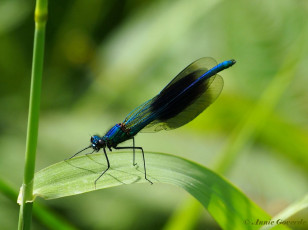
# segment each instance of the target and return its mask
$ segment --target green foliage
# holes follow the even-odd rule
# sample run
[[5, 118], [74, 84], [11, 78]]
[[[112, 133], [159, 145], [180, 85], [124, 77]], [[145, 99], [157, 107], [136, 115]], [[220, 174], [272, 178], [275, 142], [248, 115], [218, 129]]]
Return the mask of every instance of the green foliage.
[[[297, 228], [304, 229], [308, 227], [308, 222], [306, 222], [305, 217], [306, 215], [307, 217], [308, 210], [307, 212], [308, 204], [308, 195], [307, 195], [302, 199], [300, 200], [295, 202], [274, 217], [273, 218], [274, 224], [270, 226], [264, 226], [260, 229], [263, 230], [271, 229], [277, 227], [279, 223], [286, 220], [287, 221], [295, 221], [299, 222], [298, 224], [294, 224], [293, 227]], [[303, 213], [303, 218], [302, 220], [300, 216], [295, 216], [300, 213]], [[301, 221], [305, 223], [302, 224]]]
[[41, 86], [43, 70], [44, 51], [45, 41], [45, 34], [46, 22], [48, 13], [47, 6], [48, 0], [37, 0], [35, 10], [35, 26], [33, 56], [32, 64], [31, 85], [30, 93], [29, 112], [27, 131], [26, 150], [25, 155], [24, 178], [21, 189], [23, 193], [20, 204], [20, 211], [19, 216], [18, 229], [22, 229], [26, 230], [31, 228], [32, 214], [32, 202], [25, 202], [33, 195], [33, 180], [35, 168], [37, 143], [38, 135], [39, 118], [40, 106]]
[[[197, 164], [181, 158], [169, 155], [158, 153], [146, 153], [148, 178], [155, 183], [166, 183], [178, 186], [184, 189], [197, 199], [210, 213], [223, 229], [258, 229], [259, 226], [247, 225], [245, 221], [249, 220], [253, 222], [258, 219], [270, 219], [269, 215], [258, 207], [235, 187], [215, 173]], [[103, 154], [95, 154], [78, 157], [52, 165], [36, 173], [34, 180], [34, 198], [38, 196], [47, 199], [52, 199], [75, 195], [96, 190], [97, 189], [108, 188], [121, 185], [139, 183], [149, 183], [144, 179], [144, 173], [140, 166], [134, 167], [129, 163], [132, 159], [132, 153], [120, 153], [113, 154], [108, 158], [112, 164], [112, 168], [97, 182], [96, 189], [94, 183], [95, 180], [106, 166], [105, 160]]]
[[[225, 85], [221, 95], [215, 103], [195, 120], [183, 128], [169, 132], [136, 135], [136, 143], [147, 151], [164, 152], [185, 157], [208, 167], [218, 174], [217, 165], [229, 181], [271, 216], [287, 212], [284, 218], [296, 220], [306, 216], [307, 208], [291, 208], [293, 203], [304, 198], [307, 192], [308, 147], [307, 70], [307, 2], [286, 0], [278, 1], [219, 1], [187, 0], [173, 1], [110, 1], [92, 0], [63, 1], [50, 1], [46, 38], [41, 112], [36, 171], [61, 161], [88, 144], [89, 136], [97, 133], [101, 135], [113, 125], [121, 121], [129, 111], [156, 94], [186, 65], [201, 57], [210, 56], [219, 61], [233, 58], [238, 62], [233, 68], [222, 73]], [[194, 202], [189, 202], [186, 194], [176, 187], [157, 183], [153, 186], [141, 184], [114, 187], [83, 195], [45, 201], [37, 199], [34, 206], [43, 203], [68, 222], [80, 229], [162, 229], [178, 229], [178, 225], [192, 229], [216, 229], [218, 225]], [[33, 5], [19, 0], [2, 0], [0, 4], [0, 48], [1, 52], [0, 59], [0, 173], [15, 189], [20, 186], [23, 175], [24, 155], [33, 41]], [[16, 219], [11, 216], [18, 216], [18, 207], [9, 194], [6, 186], [0, 186], [0, 219], [2, 229], [16, 229]], [[41, 221], [37, 215], [44, 212], [34, 212], [33, 229], [42, 229], [41, 223], [49, 223], [48, 218], [42, 215]], [[114, 168], [101, 181], [119, 173]], [[123, 166], [135, 171], [129, 158]], [[152, 159], [146, 155], [149, 171]], [[59, 229], [56, 224], [48, 228]], [[141, 179], [143, 169], [139, 167]], [[118, 154], [113, 151], [109, 156]], [[302, 230], [306, 227], [295, 226]], [[84, 159], [91, 161], [90, 156]]]

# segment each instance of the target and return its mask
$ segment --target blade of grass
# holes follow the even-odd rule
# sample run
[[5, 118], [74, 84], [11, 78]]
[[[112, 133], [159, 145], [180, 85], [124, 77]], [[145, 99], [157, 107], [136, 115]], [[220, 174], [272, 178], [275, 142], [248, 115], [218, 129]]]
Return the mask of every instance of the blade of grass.
[[43, 68], [44, 52], [45, 34], [45, 30], [47, 18], [47, 0], [37, 0], [35, 10], [35, 24], [34, 45], [33, 49], [32, 72], [31, 80], [30, 101], [29, 106], [28, 125], [27, 132], [26, 149], [25, 158], [24, 179], [22, 187], [23, 193], [22, 201], [20, 209], [18, 229], [30, 229], [32, 216], [32, 202], [25, 202], [32, 197], [33, 189], [33, 181], [35, 166], [36, 152], [38, 131], [39, 117], [40, 103], [41, 85]]
[[[262, 227], [261, 230], [266, 230], [274, 228], [279, 222], [287, 220], [291, 217], [300, 212], [308, 208], [308, 193], [304, 198], [292, 204], [288, 207], [282, 211], [273, 218], [271, 219], [273, 220], [275, 224], [274, 225], [266, 226]], [[302, 220], [296, 220], [300, 222], [296, 224], [291, 225], [293, 224], [291, 222], [290, 227], [295, 227], [297, 226], [302, 228], [303, 230], [306, 227], [308, 227], [308, 220], [306, 219]]]
[[[38, 221], [50, 229], [59, 230], [72, 230], [76, 229], [76, 228], [59, 216], [43, 205], [36, 202], [33, 207], [33, 215], [36, 219]], [[11, 185], [10, 185], [2, 179], [0, 177], [0, 192], [4, 195], [10, 200], [15, 203], [17, 199], [18, 195], [18, 194], [15, 189], [13, 189]]]
[[[160, 153], [150, 153], [146, 152], [147, 172], [147, 176], [154, 184], [158, 182], [172, 184], [180, 187], [184, 189], [197, 199], [211, 214], [220, 226], [224, 229], [258, 229], [260, 226], [248, 225], [244, 220], [270, 219], [270, 216], [250, 200], [232, 184], [210, 170], [202, 166], [187, 160], [178, 157]], [[105, 157], [101, 154], [86, 155], [78, 157], [52, 165], [36, 173], [34, 183], [34, 197], [28, 201], [32, 201], [38, 196], [47, 199], [52, 199], [79, 194], [92, 191], [99, 189], [128, 184], [137, 183], [148, 183], [144, 178], [143, 166], [139, 166], [135, 167], [130, 164], [132, 156], [132, 153], [118, 153], [108, 155], [111, 165], [111, 169], [97, 182], [95, 190], [94, 182], [101, 173], [106, 167]]]

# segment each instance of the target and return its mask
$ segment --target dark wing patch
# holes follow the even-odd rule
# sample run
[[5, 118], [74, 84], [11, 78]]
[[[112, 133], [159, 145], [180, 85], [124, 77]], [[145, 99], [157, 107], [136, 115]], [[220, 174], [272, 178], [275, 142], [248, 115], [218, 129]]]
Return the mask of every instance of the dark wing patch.
[[202, 82], [197, 82], [197, 79], [207, 70], [199, 69], [189, 74], [184, 78], [182, 78], [174, 83], [174, 84], [163, 90], [155, 99], [151, 105], [151, 109], [152, 113], [158, 113], [159, 120], [163, 121], [171, 118], [175, 116], [182, 111], [191, 104], [205, 91], [208, 86]]
[[223, 79], [218, 75], [208, 76], [208, 78], [200, 77], [217, 64], [215, 60], [211, 58], [201, 58], [188, 66], [173, 79], [158, 95], [142, 104], [130, 113], [125, 119], [123, 123], [127, 129], [130, 129], [132, 135], [134, 135], [140, 131], [145, 132], [156, 132], [164, 129], [167, 130], [177, 128], [189, 122], [199, 115], [200, 113], [216, 100], [222, 89], [223, 85]]
[[224, 84], [222, 77], [217, 75], [206, 80], [205, 86], [207, 89], [197, 98], [196, 98], [194, 102], [190, 104], [181, 112], [177, 114], [177, 115], [165, 120], [157, 119], [148, 124], [145, 128], [140, 131], [143, 132], [156, 132], [162, 130], [169, 130], [177, 128], [186, 124], [194, 119], [208, 107], [217, 99], [221, 92]]

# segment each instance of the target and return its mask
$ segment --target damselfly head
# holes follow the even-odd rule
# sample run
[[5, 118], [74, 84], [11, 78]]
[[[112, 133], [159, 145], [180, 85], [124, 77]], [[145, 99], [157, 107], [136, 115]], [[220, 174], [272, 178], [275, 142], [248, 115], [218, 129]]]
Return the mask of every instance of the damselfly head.
[[100, 149], [105, 147], [106, 145], [105, 141], [100, 137], [96, 135], [92, 135], [94, 136], [91, 136], [90, 143], [91, 141], [91, 146], [95, 151], [99, 151]]

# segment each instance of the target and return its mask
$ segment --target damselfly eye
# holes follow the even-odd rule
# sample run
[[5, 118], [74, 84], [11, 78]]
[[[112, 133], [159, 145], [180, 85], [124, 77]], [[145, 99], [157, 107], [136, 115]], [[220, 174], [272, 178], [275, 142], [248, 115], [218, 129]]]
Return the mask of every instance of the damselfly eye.
[[93, 139], [93, 135], [92, 137], [91, 135], [90, 142], [93, 143], [94, 137]]

